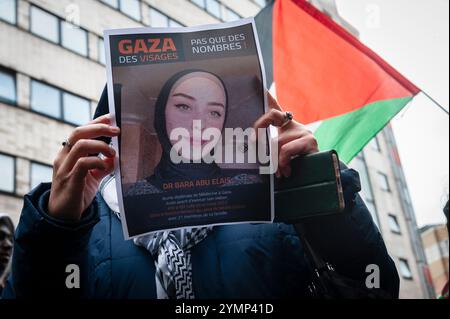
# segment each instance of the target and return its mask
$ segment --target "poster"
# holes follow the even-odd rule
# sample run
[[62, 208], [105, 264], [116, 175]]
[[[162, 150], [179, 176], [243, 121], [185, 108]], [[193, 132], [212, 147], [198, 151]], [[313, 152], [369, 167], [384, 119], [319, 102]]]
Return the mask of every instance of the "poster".
[[115, 173], [120, 213], [126, 239], [161, 230], [222, 224], [271, 222], [273, 218], [273, 175], [261, 173], [260, 168], [271, 147], [259, 142], [270, 139], [266, 132], [254, 143], [249, 133], [254, 123], [267, 109], [264, 72], [254, 20], [252, 18], [230, 23], [184, 28], [146, 28], [111, 30], [105, 31], [109, 106], [115, 122], [121, 129], [120, 137], [113, 139], [113, 146], [118, 153]]

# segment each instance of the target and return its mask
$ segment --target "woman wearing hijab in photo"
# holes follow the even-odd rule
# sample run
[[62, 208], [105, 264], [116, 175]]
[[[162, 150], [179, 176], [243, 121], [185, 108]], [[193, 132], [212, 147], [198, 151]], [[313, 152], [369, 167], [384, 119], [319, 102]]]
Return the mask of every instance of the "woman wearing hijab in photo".
[[[250, 170], [234, 169], [221, 169], [215, 162], [206, 163], [201, 155], [203, 147], [211, 141], [201, 137], [198, 141], [193, 133], [194, 129], [198, 129], [201, 133], [204, 129], [211, 128], [223, 132], [229, 110], [229, 98], [227, 89], [222, 79], [213, 73], [200, 70], [185, 70], [174, 75], [165, 83], [157, 99], [155, 106], [154, 127], [162, 149], [162, 155], [153, 175], [137, 182], [126, 192], [125, 196], [141, 195], [159, 193], [163, 192], [163, 183], [201, 179], [208, 179], [224, 177], [231, 177], [230, 182], [223, 186], [262, 183], [262, 179], [259, 175], [257, 169]], [[188, 163], [174, 163], [170, 156], [172, 148], [178, 144], [189, 146], [190, 151], [187, 159]], [[181, 141], [170, 139], [171, 132], [178, 128], [186, 129], [189, 135], [183, 136]], [[200, 122], [202, 127], [195, 128], [193, 123], [194, 119]], [[199, 161], [199, 163], [193, 162], [193, 160]]]
[[[309, 285], [314, 275], [312, 267], [293, 225], [280, 223], [266, 224], [249, 224], [218, 226], [194, 235], [190, 232], [163, 232], [155, 239], [144, 237], [143, 242], [124, 241], [121, 222], [114, 214], [117, 210], [117, 199], [112, 182], [101, 182], [114, 171], [115, 152], [108, 144], [95, 138], [119, 136], [121, 130], [112, 125], [108, 110], [107, 93], [105, 89], [99, 103], [94, 121], [75, 129], [68, 138], [55, 159], [52, 183], [41, 184], [25, 196], [21, 218], [15, 236], [12, 270], [3, 293], [4, 298], [42, 297], [50, 300], [64, 298], [128, 298], [135, 299], [170, 298], [263, 298], [310, 297]], [[399, 279], [394, 263], [389, 256], [381, 236], [366, 206], [358, 194], [360, 190], [358, 173], [343, 166], [340, 171], [345, 200], [345, 209], [342, 213], [304, 221], [305, 235], [312, 246], [343, 275], [364, 284], [367, 278], [366, 267], [371, 264], [378, 265], [381, 289], [389, 293], [392, 298], [398, 297]], [[294, 119], [286, 125], [285, 113], [273, 100], [270, 104], [271, 111], [264, 114], [256, 121], [255, 128], [277, 127], [280, 147], [278, 176], [290, 176], [290, 165], [292, 156], [317, 152], [317, 143], [312, 133]], [[80, 270], [80, 289], [70, 289], [65, 285], [67, 277], [66, 266], [76, 264]], [[87, 156], [94, 153], [102, 153], [104, 157]]]

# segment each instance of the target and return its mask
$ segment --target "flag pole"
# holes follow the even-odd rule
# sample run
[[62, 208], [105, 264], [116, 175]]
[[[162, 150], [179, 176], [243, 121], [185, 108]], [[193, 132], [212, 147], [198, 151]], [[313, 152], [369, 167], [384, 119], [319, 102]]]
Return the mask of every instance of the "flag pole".
[[446, 109], [439, 103], [437, 101], [424, 91], [421, 91], [421, 93], [422, 93], [429, 99], [439, 108], [448, 115], [449, 115], [449, 111]]

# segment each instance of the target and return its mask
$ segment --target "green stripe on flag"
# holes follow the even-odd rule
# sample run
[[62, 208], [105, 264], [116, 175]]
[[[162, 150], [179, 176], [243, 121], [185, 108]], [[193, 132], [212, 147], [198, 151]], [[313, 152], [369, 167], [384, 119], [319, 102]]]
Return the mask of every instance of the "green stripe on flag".
[[369, 104], [355, 111], [327, 120], [323, 121], [314, 134], [318, 141], [320, 150], [328, 150], [333, 149], [337, 151], [340, 159], [345, 163], [349, 163], [364, 147], [372, 138], [376, 136], [397, 113], [413, 99], [413, 95], [408, 97], [380, 101]]

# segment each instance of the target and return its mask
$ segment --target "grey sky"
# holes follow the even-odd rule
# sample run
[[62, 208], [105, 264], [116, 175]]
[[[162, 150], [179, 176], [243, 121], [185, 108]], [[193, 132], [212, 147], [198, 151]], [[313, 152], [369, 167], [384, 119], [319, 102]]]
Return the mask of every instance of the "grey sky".
[[[361, 40], [390, 63], [420, 88], [432, 96], [448, 109], [449, 101], [449, 0], [336, 0], [340, 14], [360, 31]], [[419, 226], [432, 223], [444, 222], [442, 208], [447, 198], [449, 190], [449, 117], [421, 94], [400, 114], [392, 121], [402, 162], [416, 213]]]

